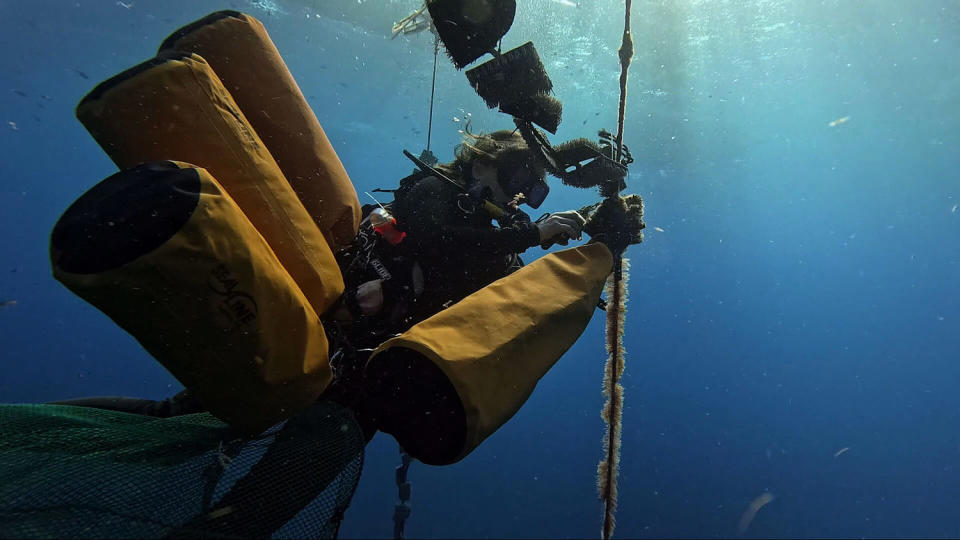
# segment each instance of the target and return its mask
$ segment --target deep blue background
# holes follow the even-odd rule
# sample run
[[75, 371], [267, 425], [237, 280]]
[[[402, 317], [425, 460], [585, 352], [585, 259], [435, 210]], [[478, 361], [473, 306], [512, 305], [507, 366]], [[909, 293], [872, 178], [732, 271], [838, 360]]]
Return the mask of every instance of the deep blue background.
[[[633, 14], [637, 53], [631, 72], [626, 141], [636, 157], [628, 184], [646, 199], [647, 242], [628, 251], [632, 264], [627, 334], [626, 402], [617, 537], [733, 536], [747, 503], [768, 489], [777, 498], [758, 513], [747, 537], [958, 537], [960, 462], [960, 354], [960, 72], [960, 5], [956, 0], [847, 2], [842, 0], [636, 1]], [[18, 302], [0, 311], [0, 401], [31, 402], [104, 393], [163, 398], [180, 389], [178, 383], [112, 322], [50, 278], [48, 234], [60, 213], [81, 193], [116, 169], [73, 116], [73, 107], [97, 82], [150, 57], [169, 32], [217, 8], [242, 8], [264, 21], [360, 191], [391, 186], [411, 168], [399, 149], [421, 150], [425, 142], [432, 44], [427, 35], [389, 40], [390, 24], [418, 6], [416, 0], [302, 1], [263, 1], [135, 0], [129, 9], [111, 0], [0, 0], [0, 153], [0, 299]], [[595, 467], [601, 455], [602, 316], [599, 312], [581, 339], [547, 376], [517, 416], [461, 463], [447, 467], [412, 466], [414, 511], [407, 528], [409, 537], [585, 537], [599, 535], [600, 507], [595, 494]], [[505, 49], [533, 39], [564, 103], [564, 123], [555, 141], [615, 128], [617, 59], [623, 4], [618, 0], [521, 0]], [[366, 469], [342, 531], [344, 537], [390, 536], [397, 446], [380, 434], [368, 448]], [[490, 111], [441, 55], [433, 145], [442, 160], [450, 159], [464, 113], [472, 113], [475, 129], [492, 130], [511, 125], [508, 119]], [[597, 195], [557, 186], [544, 210], [562, 210], [591, 202]]]

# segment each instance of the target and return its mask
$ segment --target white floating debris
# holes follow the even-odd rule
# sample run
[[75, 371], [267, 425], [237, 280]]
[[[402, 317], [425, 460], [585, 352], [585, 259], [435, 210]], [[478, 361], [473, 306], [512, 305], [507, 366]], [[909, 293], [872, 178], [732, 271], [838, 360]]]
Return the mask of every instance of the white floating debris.
[[654, 231], [655, 230], [659, 232], [665, 232], [664, 229], [663, 229], [659, 227], [654, 227]]
[[956, 213], [957, 210], [960, 205], [960, 204], [955, 204], [951, 209], [951, 213]]
[[844, 116], [844, 117], [839, 118], [828, 123], [829, 128], [830, 127], [835, 127], [844, 124], [849, 121], [849, 119], [852, 117], [848, 116]]
[[16, 123], [12, 121], [8, 121], [8, 125], [14, 130], [18, 130], [17, 124]]

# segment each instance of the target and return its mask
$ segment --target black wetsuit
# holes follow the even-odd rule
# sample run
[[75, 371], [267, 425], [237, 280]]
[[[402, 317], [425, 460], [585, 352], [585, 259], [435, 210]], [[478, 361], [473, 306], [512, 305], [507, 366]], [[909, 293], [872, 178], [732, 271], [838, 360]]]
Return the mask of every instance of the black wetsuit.
[[403, 242], [406, 252], [423, 266], [425, 285], [423, 299], [418, 302], [416, 319], [421, 320], [456, 302], [520, 267], [519, 254], [539, 243], [539, 232], [526, 213], [519, 211], [501, 220], [499, 227], [495, 227], [490, 216], [484, 208], [449, 183], [433, 176], [427, 176], [399, 194], [392, 207], [400, 227], [407, 235]]
[[[522, 266], [519, 254], [538, 243], [539, 233], [527, 214], [519, 211], [499, 220], [499, 226], [493, 226], [491, 216], [480, 204], [446, 181], [422, 174], [416, 174], [402, 180], [394, 201], [387, 208], [397, 220], [397, 228], [407, 235], [398, 245], [391, 245], [364, 223], [353, 245], [337, 254], [346, 287], [343, 298], [355, 321], [338, 325], [339, 334], [356, 348], [373, 348], [390, 336], [400, 333]], [[368, 317], [360, 312], [356, 299], [358, 287], [371, 280], [382, 279], [386, 274], [390, 277], [382, 282], [384, 305], [378, 314]], [[375, 207], [364, 207], [364, 216]]]

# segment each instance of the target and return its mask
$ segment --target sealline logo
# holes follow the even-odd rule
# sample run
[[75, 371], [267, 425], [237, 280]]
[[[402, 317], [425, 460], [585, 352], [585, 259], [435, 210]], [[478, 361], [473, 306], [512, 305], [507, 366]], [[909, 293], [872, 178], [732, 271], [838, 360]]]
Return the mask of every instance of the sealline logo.
[[378, 275], [383, 281], [388, 281], [393, 277], [379, 259], [373, 259], [369, 262], [371, 266]]
[[238, 289], [240, 283], [232, 275], [229, 269], [224, 264], [219, 264], [212, 270], [208, 279], [208, 288], [219, 297], [217, 308], [232, 324], [231, 331], [238, 327], [252, 323], [257, 318], [258, 308], [256, 303], [251, 295]]

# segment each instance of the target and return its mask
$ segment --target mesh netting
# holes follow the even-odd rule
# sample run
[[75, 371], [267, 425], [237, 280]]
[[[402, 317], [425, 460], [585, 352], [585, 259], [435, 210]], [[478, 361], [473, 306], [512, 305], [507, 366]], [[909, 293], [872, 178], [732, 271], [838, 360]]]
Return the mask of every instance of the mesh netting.
[[331, 403], [323, 402], [253, 439], [238, 437], [223, 423], [208, 414], [158, 418], [82, 407], [55, 405], [0, 405], [0, 538], [151, 538], [168, 537], [267, 538], [334, 538], [362, 470], [364, 438], [350, 411]]

